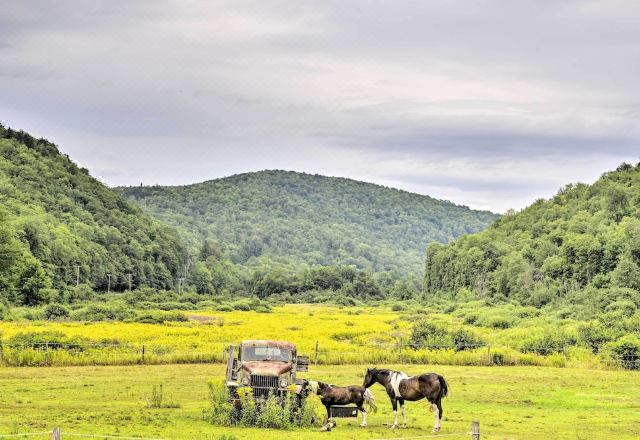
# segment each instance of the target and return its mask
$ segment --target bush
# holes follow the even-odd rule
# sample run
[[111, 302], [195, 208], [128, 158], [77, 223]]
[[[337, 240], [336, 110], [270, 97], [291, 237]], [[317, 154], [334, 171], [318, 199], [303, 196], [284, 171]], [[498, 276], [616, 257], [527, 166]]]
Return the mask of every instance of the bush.
[[464, 315], [464, 317], [463, 322], [466, 324], [471, 324], [469, 325], [475, 324], [478, 320], [479, 317], [477, 313], [473, 312], [471, 312]]
[[357, 304], [356, 300], [354, 298], [346, 296], [339, 296], [334, 300], [335, 304], [339, 306], [343, 306], [347, 307], [356, 306]]
[[568, 335], [561, 331], [556, 330], [554, 331], [546, 331], [540, 335], [533, 336], [522, 343], [520, 350], [523, 353], [534, 353], [546, 356], [555, 353], [563, 352], [567, 347], [576, 345], [577, 340], [572, 336]]
[[131, 319], [135, 316], [135, 312], [131, 310], [123, 303], [119, 304], [91, 304], [81, 309], [75, 311], [71, 313], [71, 318], [75, 320], [96, 322], [101, 321], [122, 321]]
[[178, 300], [183, 303], [189, 303], [192, 305], [196, 304], [201, 301], [203, 297], [197, 294], [193, 293], [188, 293], [181, 296], [180, 296]]
[[235, 309], [231, 306], [227, 304], [221, 304], [215, 307], [216, 312], [217, 311], [224, 312], [230, 312], [234, 310]]
[[234, 310], [243, 311], [251, 311], [252, 309], [252, 305], [248, 299], [242, 299], [232, 303], [231, 306]]
[[401, 304], [394, 304], [391, 308], [391, 310], [397, 312], [406, 310], [405, 309], [405, 307]]
[[70, 314], [69, 310], [65, 307], [59, 304], [54, 303], [46, 306], [43, 312], [45, 319], [50, 320], [56, 320], [68, 318]]
[[415, 322], [409, 342], [410, 346], [415, 349], [419, 349], [433, 347], [445, 347], [452, 346], [457, 351], [473, 348], [478, 345], [482, 344], [481, 340], [473, 334], [461, 328], [458, 328], [451, 331], [445, 328], [424, 320]]
[[161, 324], [165, 322], [185, 322], [189, 320], [183, 313], [177, 312], [153, 311], [148, 312], [141, 312], [135, 319], [136, 322], [151, 324]]
[[315, 426], [321, 418], [310, 400], [305, 398], [299, 406], [296, 394], [290, 392], [284, 402], [279, 402], [275, 396], [271, 396], [257, 407], [256, 403], [253, 398], [251, 390], [247, 388], [238, 388], [239, 401], [236, 406], [229, 402], [229, 392], [223, 382], [212, 382], [208, 383], [209, 391], [209, 407], [205, 414], [205, 418], [214, 425], [255, 427], [288, 430], [295, 428]]
[[608, 348], [611, 350], [611, 356], [614, 360], [617, 363], [625, 369], [634, 370], [640, 370], [640, 339], [634, 335], [626, 335], [619, 340], [610, 344]]
[[612, 339], [603, 326], [598, 323], [586, 323], [578, 326], [578, 336], [580, 341], [594, 353], [599, 353], [601, 346]]

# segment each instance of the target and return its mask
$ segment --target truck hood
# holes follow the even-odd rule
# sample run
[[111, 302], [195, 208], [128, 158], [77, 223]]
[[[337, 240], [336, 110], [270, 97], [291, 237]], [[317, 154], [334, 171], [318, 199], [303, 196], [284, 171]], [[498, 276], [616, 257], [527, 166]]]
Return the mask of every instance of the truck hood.
[[242, 364], [242, 369], [246, 371], [250, 374], [253, 374], [267, 376], [278, 376], [285, 373], [289, 372], [293, 366], [291, 364], [283, 362], [261, 361], [252, 361], [250, 362], [246, 362]]

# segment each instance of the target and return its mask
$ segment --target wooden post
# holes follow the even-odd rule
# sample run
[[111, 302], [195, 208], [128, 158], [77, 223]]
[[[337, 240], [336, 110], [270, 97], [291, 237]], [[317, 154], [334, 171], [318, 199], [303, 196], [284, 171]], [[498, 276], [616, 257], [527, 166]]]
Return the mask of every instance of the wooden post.
[[0, 339], [0, 365], [2, 365], [3, 361], [3, 341], [1, 337]]
[[48, 342], [47, 341], [45, 344], [45, 366], [48, 366], [49, 364], [48, 344]]
[[471, 439], [474, 440], [480, 440], [480, 423], [477, 421], [472, 421], [471, 428]]
[[317, 339], [315, 346], [315, 359], [314, 361], [316, 367], [318, 364], [318, 357], [319, 343]]
[[399, 347], [399, 352], [400, 364], [404, 364], [403, 355], [403, 344], [402, 340], [400, 340]]
[[491, 352], [491, 347], [489, 343], [487, 346], [487, 365], [490, 366], [492, 365]]
[[141, 350], [141, 363], [144, 364], [145, 362], [145, 347], [143, 343]]
[[52, 440], [61, 440], [61, 431], [59, 427], [54, 427], [51, 433], [50, 438]]

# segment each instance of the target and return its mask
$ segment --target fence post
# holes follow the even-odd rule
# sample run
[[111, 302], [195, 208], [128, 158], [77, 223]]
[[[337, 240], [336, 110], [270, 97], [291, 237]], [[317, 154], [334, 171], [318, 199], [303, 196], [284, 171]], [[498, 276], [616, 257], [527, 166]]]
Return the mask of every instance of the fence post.
[[59, 427], [54, 427], [51, 433], [50, 438], [52, 440], [61, 440], [61, 431]]
[[144, 364], [145, 362], [145, 347], [143, 343], [141, 350], [141, 363]]
[[320, 341], [316, 340], [315, 349], [315, 359], [314, 361], [316, 367], [318, 364], [318, 358], [319, 342]]
[[403, 355], [403, 343], [401, 339], [399, 345], [399, 350], [400, 364], [404, 364]]
[[491, 346], [489, 343], [487, 346], [487, 365], [490, 366], [492, 365], [491, 352]]
[[49, 344], [47, 341], [45, 344], [45, 366], [49, 366], [49, 355], [48, 350]]
[[474, 440], [480, 440], [480, 423], [477, 421], [472, 421], [471, 428], [471, 439]]
[[3, 363], [3, 351], [4, 347], [2, 338], [0, 338], [0, 365], [4, 364]]

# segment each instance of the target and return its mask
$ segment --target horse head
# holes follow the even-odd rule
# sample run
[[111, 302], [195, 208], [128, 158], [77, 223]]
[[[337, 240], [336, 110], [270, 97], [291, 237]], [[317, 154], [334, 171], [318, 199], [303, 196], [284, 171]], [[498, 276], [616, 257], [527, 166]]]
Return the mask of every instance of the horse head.
[[378, 371], [380, 371], [376, 368], [368, 368], [364, 379], [363, 386], [364, 388], [368, 388], [372, 386], [377, 381]]

